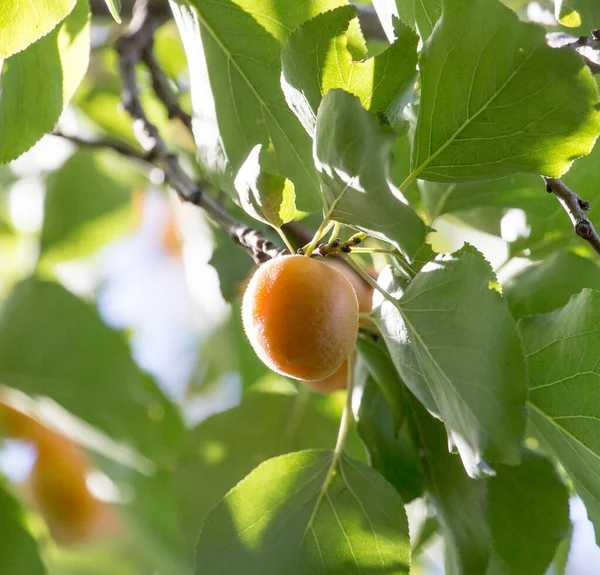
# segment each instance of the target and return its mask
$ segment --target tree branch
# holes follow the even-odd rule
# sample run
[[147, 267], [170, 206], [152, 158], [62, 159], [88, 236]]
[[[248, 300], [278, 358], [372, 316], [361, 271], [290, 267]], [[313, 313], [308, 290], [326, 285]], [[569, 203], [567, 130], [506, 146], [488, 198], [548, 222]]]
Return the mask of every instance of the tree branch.
[[181, 166], [178, 157], [170, 151], [155, 125], [150, 122], [141, 104], [135, 73], [137, 63], [150, 61], [149, 68], [153, 78], [153, 84], [158, 96], [170, 108], [170, 113], [182, 119], [187, 126], [191, 127], [191, 121], [180, 112], [174, 96], [162, 89], [169, 86], [162, 82], [162, 73], [152, 54], [153, 35], [164, 19], [161, 14], [152, 11], [153, 0], [138, 0], [134, 7], [134, 13], [129, 27], [124, 35], [117, 41], [116, 48], [120, 56], [121, 96], [124, 107], [132, 118], [135, 135], [147, 155], [139, 154], [134, 148], [118, 146], [112, 141], [103, 141], [89, 142], [77, 138], [78, 143], [94, 147], [107, 147], [150, 163], [162, 169], [166, 180], [178, 194], [182, 200], [190, 202], [204, 209], [212, 220], [225, 229], [232, 238], [246, 249], [257, 263], [265, 261], [283, 253], [259, 231], [247, 226], [233, 217], [221, 203], [205, 193], [206, 184], [194, 182], [185, 172]]
[[552, 48], [560, 48], [567, 47], [572, 49], [578, 53], [583, 59], [585, 63], [594, 74], [600, 74], [600, 30], [593, 30], [592, 37], [582, 36], [578, 38], [568, 34], [562, 33], [550, 33], [546, 35], [546, 42]]
[[580, 237], [590, 243], [594, 250], [600, 255], [600, 238], [593, 225], [584, 212], [591, 210], [591, 205], [589, 201], [582, 200], [579, 196], [568, 187], [560, 179], [543, 177], [548, 192], [554, 194], [558, 199], [570, 218], [573, 224], [575, 233]]

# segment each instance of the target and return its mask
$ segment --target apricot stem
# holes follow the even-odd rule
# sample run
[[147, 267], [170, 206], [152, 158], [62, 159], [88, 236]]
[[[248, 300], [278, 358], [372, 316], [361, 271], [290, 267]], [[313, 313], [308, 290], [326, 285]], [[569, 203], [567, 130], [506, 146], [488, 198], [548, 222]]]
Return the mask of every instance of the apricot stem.
[[398, 301], [396, 300], [385, 290], [358, 264], [350, 257], [346, 254], [342, 254], [347, 262], [369, 285], [382, 294], [385, 299], [386, 299], [396, 307], [398, 306]]
[[280, 227], [275, 227], [274, 229], [276, 230], [279, 236], [280, 236], [286, 247], [289, 251], [291, 255], [295, 253], [294, 249], [283, 231]]
[[341, 225], [337, 220], [334, 224], [332, 232], [328, 243], [330, 244], [334, 242], [337, 238], [339, 234], [341, 226]]
[[304, 253], [307, 257], [311, 257], [310, 256], [323, 236], [335, 225], [335, 222], [325, 218], [317, 230], [313, 238], [309, 244], [304, 248]]
[[354, 351], [348, 359], [348, 378], [346, 403], [342, 415], [335, 448], [334, 449], [334, 455], [330, 469], [330, 474], [334, 471], [342, 451], [346, 438], [349, 429], [352, 411], [352, 399], [354, 383]]
[[392, 255], [395, 257], [402, 268], [409, 276], [411, 279], [415, 277], [416, 274], [408, 262], [404, 257], [398, 250], [394, 249], [379, 248], [365, 247], [352, 247], [351, 251], [354, 253], [380, 253]]

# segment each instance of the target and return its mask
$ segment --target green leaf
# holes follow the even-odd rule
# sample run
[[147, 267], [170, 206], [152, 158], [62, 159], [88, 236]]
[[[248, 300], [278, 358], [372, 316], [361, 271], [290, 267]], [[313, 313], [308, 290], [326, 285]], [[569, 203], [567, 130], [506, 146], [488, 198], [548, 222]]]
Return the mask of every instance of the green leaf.
[[138, 369], [131, 357], [127, 344], [122, 336], [104, 324], [93, 307], [85, 303], [57, 284], [31, 279], [18, 284], [3, 306], [0, 318], [0, 380], [2, 384], [19, 390], [34, 398], [49, 397], [76, 416], [149, 459], [169, 464], [174, 456], [174, 448], [181, 438], [182, 425], [178, 412], [149, 376]]
[[208, 516], [203, 526], [198, 544], [196, 562], [198, 573], [224, 574], [257, 572], [266, 575], [286, 573], [309, 574], [322, 571], [331, 574], [343, 574], [364, 572], [386, 574], [409, 573], [410, 547], [407, 520], [401, 498], [381, 476], [368, 467], [342, 454], [336, 462], [334, 452], [311, 450], [284, 455], [264, 462], [227, 494], [225, 498]]
[[[404, 502], [408, 503], [423, 493], [423, 479], [419, 459], [418, 445], [414, 443], [409, 423], [408, 417], [404, 417], [397, 431], [392, 416], [391, 408], [383, 394], [380, 386], [371, 376], [367, 380], [363, 393], [359, 411], [357, 431], [367, 450], [371, 467], [380, 473], [400, 494]], [[403, 408], [405, 415], [408, 407], [404, 404]]]
[[263, 169], [264, 165], [263, 155], [261, 151], [262, 146], [258, 144], [252, 150], [236, 176], [235, 185], [242, 207], [251, 216], [278, 229], [284, 224], [293, 220], [296, 214], [294, 185], [286, 178]]
[[600, 112], [598, 108], [598, 89], [590, 71], [578, 55], [568, 50], [555, 50], [546, 46], [543, 28], [519, 21], [516, 14], [496, 0], [444, 0], [443, 15], [422, 52], [419, 62], [421, 77], [421, 103], [412, 156], [412, 170], [402, 189], [416, 178], [446, 182], [487, 179], [525, 172], [557, 177], [567, 171], [574, 159], [590, 152], [600, 131]]
[[558, 476], [552, 463], [546, 458], [527, 450], [519, 467], [502, 466], [496, 475], [488, 480], [488, 503], [491, 533], [495, 552], [508, 573], [512, 575], [543, 575], [551, 563], [559, 544], [569, 532], [569, 493], [567, 487]]
[[112, 16], [117, 23], [121, 23], [120, 10], [121, 12], [121, 0], [105, 0], [107, 6]]
[[554, 207], [542, 193], [544, 189], [543, 182], [539, 177], [528, 174], [520, 174], [495, 180], [478, 182], [466, 182], [443, 183], [427, 181], [419, 181], [419, 190], [431, 222], [441, 215], [463, 212], [483, 207], [516, 208], [522, 209], [529, 213], [546, 213]]
[[394, 25], [393, 21], [394, 17], [398, 17], [407, 25], [416, 29], [424, 42], [430, 36], [437, 21], [440, 17], [442, 13], [442, 0], [373, 0], [373, 4], [384, 29], [390, 41], [394, 36]]
[[425, 225], [412, 209], [394, 196], [387, 178], [389, 171], [389, 154], [391, 141], [382, 131], [378, 121], [362, 108], [359, 99], [341, 90], [336, 89], [329, 92], [323, 99], [318, 111], [314, 150], [315, 161], [321, 179], [327, 217], [356, 228], [378, 239], [392, 244], [408, 256], [412, 258], [424, 243], [426, 230]]
[[446, 540], [446, 563], [454, 568], [449, 573], [479, 574], [485, 573], [490, 558], [491, 548], [490, 530], [487, 519], [487, 497], [486, 480], [472, 480], [466, 473], [459, 457], [448, 452], [447, 437], [442, 423], [430, 416], [414, 397], [409, 394], [411, 410], [410, 421], [421, 455], [422, 475], [425, 487], [437, 511]]
[[586, 35], [590, 35], [592, 30], [597, 28], [600, 24], [600, 7], [595, 0], [554, 0], [555, 8], [555, 18], [565, 27], [570, 28], [569, 32], [575, 36]]
[[390, 408], [393, 421], [393, 430], [394, 434], [398, 431], [404, 417], [406, 408], [403, 388], [404, 386], [392, 361], [384, 342], [374, 342], [371, 338], [359, 337], [356, 344], [360, 357], [365, 363], [372, 377], [379, 387]]
[[48, 33], [73, 10], [77, 0], [37, 0], [33, 2], [26, 0], [3, 0], [0, 6], [0, 61], [24, 49], [37, 40]]
[[71, 257], [80, 257], [86, 255], [122, 234], [130, 230], [133, 220], [130, 209], [133, 187], [144, 182], [143, 176], [132, 169], [131, 164], [110, 153], [102, 153], [80, 150], [68, 159], [66, 163], [49, 178], [44, 207], [44, 223], [41, 234], [40, 247], [42, 253], [68, 241], [67, 249]]
[[2, 87], [0, 95], [0, 164], [15, 159], [30, 148], [46, 133], [52, 130], [82, 79], [88, 67], [90, 45], [89, 8], [86, 0], [79, 0], [69, 16], [50, 33], [19, 53], [5, 61], [0, 80]]
[[390, 302], [376, 292], [374, 299], [375, 319], [383, 334], [397, 369], [406, 385], [429, 410], [440, 415], [451, 439], [458, 449], [469, 474], [474, 475], [495, 463], [518, 464], [525, 423], [526, 374], [522, 348], [514, 321], [504, 300], [492, 287], [495, 277], [489, 265], [480, 253], [469, 245], [454, 254], [431, 263], [413, 279], [404, 293], [400, 293], [390, 268], [385, 269], [377, 282], [393, 296]]
[[[226, 494], [233, 487], [264, 460], [292, 451], [313, 448], [326, 448], [334, 444], [343, 406], [343, 395], [321, 396], [310, 394], [287, 395], [264, 393], [249, 394], [238, 407], [211, 417], [201, 423], [187, 434], [175, 475], [184, 532], [191, 548], [195, 543], [204, 517]], [[352, 457], [364, 458], [364, 452], [356, 436], [352, 432], [346, 446], [347, 451]]]
[[3, 575], [44, 575], [46, 571], [39, 554], [36, 542], [27, 529], [21, 508], [16, 499], [11, 495], [2, 482], [0, 486], [0, 507], [1, 527], [0, 563]]
[[306, 212], [319, 207], [319, 184], [312, 160], [310, 138], [287, 105], [280, 84], [281, 67], [280, 52], [289, 33], [303, 22], [324, 11], [346, 3], [342, 0], [317, 0], [310, 2], [263, 0], [216, 1], [190, 0], [191, 7], [172, 1], [171, 5], [183, 39], [190, 67], [194, 129], [200, 162], [218, 185], [231, 189], [232, 174], [237, 172], [257, 143], [267, 147], [272, 144], [281, 173], [293, 182], [296, 188], [298, 207]]
[[531, 426], [556, 456], [573, 480], [575, 488], [586, 505], [589, 517], [595, 527], [596, 541], [600, 544], [600, 484], [597, 479], [600, 474], [600, 435], [598, 426], [600, 409], [600, 388], [597, 383], [600, 376], [599, 350], [600, 346], [600, 292], [586, 289], [578, 295], [573, 297], [565, 307], [547, 314], [523, 318], [519, 323], [526, 351], [530, 377], [529, 400]]
[[406, 122], [402, 117], [402, 113], [412, 90], [416, 75], [418, 37], [406, 28], [399, 39], [379, 55], [364, 61], [354, 62], [348, 47], [347, 29], [359, 12], [354, 6], [344, 6], [318, 16], [296, 29], [287, 40], [282, 53], [282, 85], [287, 102], [309, 134], [314, 136], [317, 111], [324, 95], [331, 89], [341, 88], [358, 97], [363, 107], [373, 113], [385, 115], [392, 126], [401, 129]]
[[548, 258], [526, 269], [519, 274], [510, 278], [503, 288], [503, 292], [507, 300], [513, 316], [518, 318], [528, 315], [547, 313], [567, 304], [570, 298], [586, 287], [600, 290], [600, 267], [591, 260], [567, 251], [560, 251], [553, 254]]

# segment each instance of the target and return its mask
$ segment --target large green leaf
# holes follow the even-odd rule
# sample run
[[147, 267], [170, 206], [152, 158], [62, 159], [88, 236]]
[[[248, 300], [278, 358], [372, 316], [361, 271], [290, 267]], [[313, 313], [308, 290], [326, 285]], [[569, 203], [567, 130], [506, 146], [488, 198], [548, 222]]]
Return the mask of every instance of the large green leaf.
[[0, 164], [14, 159], [33, 146], [44, 134], [52, 130], [82, 79], [88, 67], [90, 44], [89, 11], [87, 0], [78, 0], [77, 4], [68, 17], [50, 33], [19, 53], [5, 60], [1, 78], [2, 90], [0, 94]]
[[359, 99], [339, 89], [329, 91], [323, 99], [318, 111], [314, 149], [315, 162], [319, 171], [325, 203], [326, 217], [354, 227], [393, 245], [412, 258], [424, 243], [426, 230], [425, 225], [412, 209], [393, 195], [387, 178], [389, 171], [389, 156], [391, 141], [383, 132], [379, 122], [362, 107]]
[[551, 563], [560, 542], [568, 535], [570, 523], [569, 518], [569, 492], [565, 484], [558, 476], [552, 463], [546, 458], [531, 452], [527, 451], [520, 466], [513, 467], [505, 466], [501, 467], [496, 476], [488, 479], [488, 503], [490, 526], [494, 549], [506, 572], [511, 575], [543, 575]]
[[44, 575], [46, 571], [39, 554], [36, 542], [27, 529], [23, 513], [18, 503], [7, 490], [4, 484], [0, 481], [0, 563], [3, 575]]
[[358, 97], [365, 108], [371, 112], [385, 115], [392, 126], [401, 130], [406, 121], [401, 117], [416, 78], [417, 48], [418, 37], [408, 29], [403, 30], [398, 40], [380, 54], [367, 60], [355, 62], [348, 48], [347, 29], [359, 11], [353, 6], [343, 6], [318, 16], [296, 29], [287, 40], [282, 53], [282, 86], [288, 103], [310, 135], [314, 136], [317, 110], [324, 95], [331, 89], [341, 88]]
[[600, 543], [600, 430], [600, 387], [598, 383], [600, 376], [600, 292], [586, 289], [572, 298], [566, 306], [548, 314], [525, 317], [519, 323], [526, 351], [530, 377], [529, 401], [531, 426], [558, 458], [573, 480], [576, 489], [586, 505], [589, 517], [595, 526], [596, 540]]
[[523, 353], [516, 326], [505, 302], [492, 286], [495, 276], [482, 255], [469, 245], [454, 254], [431, 263], [413, 279], [403, 294], [389, 267], [384, 271], [377, 282], [393, 296], [389, 300], [376, 293], [373, 299], [376, 321], [384, 336], [394, 362], [406, 385], [430, 411], [439, 413], [447, 428], [449, 436], [457, 447], [469, 474], [476, 474], [479, 467], [495, 463], [516, 464], [520, 461], [522, 439], [525, 423], [526, 375]]
[[491, 555], [491, 537], [487, 517], [487, 482], [482, 479], [475, 480], [468, 477], [459, 457], [448, 452], [447, 437], [442, 423], [430, 416], [420, 404], [408, 393], [411, 412], [409, 420], [420, 455], [421, 471], [425, 487], [438, 513], [446, 541], [446, 565], [452, 568], [447, 572], [468, 575], [485, 573]]
[[310, 2], [263, 0], [190, 0], [191, 8], [172, 0], [171, 4], [183, 38], [190, 65], [194, 127], [199, 159], [208, 172], [217, 178], [217, 184], [226, 186], [256, 144], [273, 145], [281, 173], [292, 181], [296, 187], [298, 208], [311, 211], [319, 206], [319, 184], [312, 160], [310, 138], [287, 105], [280, 84], [281, 67], [280, 52], [289, 33], [303, 22], [323, 11], [345, 4], [345, 0], [317, 0]]
[[513, 316], [518, 318], [528, 315], [547, 313], [565, 305], [571, 297], [587, 287], [600, 290], [600, 268], [593, 260], [579, 256], [571, 252], [560, 251], [553, 254], [548, 258], [526, 269], [518, 275], [512, 277], [503, 288], [503, 292], [507, 300]]
[[590, 71], [573, 51], [551, 49], [545, 44], [544, 30], [536, 25], [521, 22], [516, 15], [497, 0], [444, 0], [443, 15], [421, 54], [419, 65], [421, 76], [421, 103], [412, 156], [412, 170], [403, 187], [416, 178], [445, 182], [488, 179], [523, 172], [529, 172], [559, 177], [567, 170], [575, 158], [589, 153], [600, 131], [600, 112], [598, 108], [598, 90]]
[[130, 210], [126, 209], [131, 203], [133, 186], [144, 183], [143, 176], [132, 169], [131, 165], [112, 155], [82, 150], [77, 152], [58, 170], [49, 178], [44, 207], [44, 222], [40, 240], [42, 253], [68, 241], [67, 249], [71, 257], [80, 257], [98, 248], [105, 243], [130, 230], [133, 222]]
[[0, 319], [0, 381], [3, 385], [17, 389], [34, 398], [49, 397], [74, 415], [97, 428], [112, 438], [131, 447], [147, 458], [170, 464], [182, 433], [182, 425], [178, 412], [149, 376], [138, 369], [131, 357], [125, 339], [102, 322], [94, 308], [85, 303], [57, 284], [30, 279], [16, 286], [3, 307]]
[[13, 54], [22, 50], [49, 32], [73, 10], [77, 0], [37, 0], [33, 2], [29, 0], [3, 0], [0, 6], [0, 60], [7, 58]]
[[[266, 459], [296, 450], [314, 448], [326, 448], [334, 444], [343, 406], [339, 396], [325, 397], [305, 394], [291, 395], [256, 393], [248, 396], [239, 407], [213, 416], [201, 423], [187, 434], [176, 472], [176, 482], [184, 533], [191, 547], [195, 544], [203, 519], [225, 494], [257, 466]], [[356, 436], [351, 433], [347, 447], [348, 454], [362, 459], [364, 453]]]
[[343, 575], [365, 572], [376, 574], [400, 574], [409, 572], [410, 550], [407, 520], [401, 498], [381, 476], [370, 468], [343, 455], [336, 461], [334, 452], [311, 450], [284, 455], [264, 462], [227, 494], [225, 498], [208, 516], [203, 526], [197, 549], [197, 573], [225, 574], [238, 573], [260, 573], [264, 575], [291, 573], [308, 575], [318, 572]]

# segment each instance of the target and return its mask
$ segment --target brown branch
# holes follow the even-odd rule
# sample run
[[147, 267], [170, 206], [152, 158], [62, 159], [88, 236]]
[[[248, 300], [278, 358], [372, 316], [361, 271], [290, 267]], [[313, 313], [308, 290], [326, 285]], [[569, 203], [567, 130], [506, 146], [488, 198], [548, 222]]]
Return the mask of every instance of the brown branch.
[[560, 179], [543, 177], [548, 192], [554, 194], [558, 199], [562, 206], [569, 216], [573, 224], [575, 233], [580, 237], [590, 243], [594, 250], [600, 255], [600, 238], [593, 225], [584, 212], [591, 210], [591, 205], [589, 201], [582, 200], [579, 196], [568, 187]]
[[[137, 63], [145, 62], [152, 49], [154, 33], [163, 21], [163, 15], [152, 11], [153, 0], [138, 0], [135, 5], [132, 20], [125, 34], [117, 41], [116, 48], [120, 57], [121, 97], [124, 107], [132, 118], [136, 137], [147, 154], [145, 159], [163, 170], [166, 180], [178, 194], [182, 200], [190, 202], [204, 209], [212, 220], [225, 229], [232, 238], [246, 249], [257, 263], [265, 261], [283, 253], [259, 231], [247, 226], [232, 216], [221, 203], [205, 193], [206, 184], [194, 182], [182, 168], [177, 155], [171, 152], [154, 124], [150, 122], [141, 103], [135, 72]], [[158, 74], [158, 64], [154, 61], [151, 69], [157, 77], [162, 75], [162, 71]], [[86, 144], [98, 146], [100, 142]]]
[[59, 129], [55, 129], [51, 135], [70, 141], [80, 147], [85, 147], [95, 149], [111, 149], [121, 155], [152, 166], [150, 154], [139, 151], [138, 149], [120, 140], [111, 138], [105, 138], [97, 140], [88, 140], [75, 135], [66, 134]]

